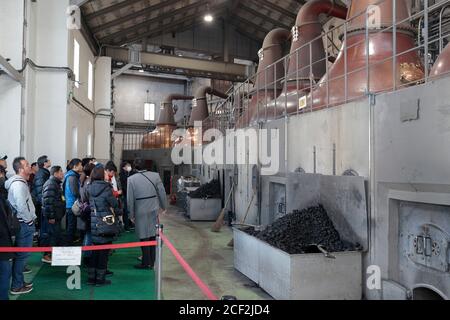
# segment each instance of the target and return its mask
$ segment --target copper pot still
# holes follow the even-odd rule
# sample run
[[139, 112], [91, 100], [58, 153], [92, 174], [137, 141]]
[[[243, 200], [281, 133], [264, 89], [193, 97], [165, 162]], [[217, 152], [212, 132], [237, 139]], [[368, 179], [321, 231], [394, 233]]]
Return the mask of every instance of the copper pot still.
[[[386, 0], [379, 5], [377, 0], [352, 1], [348, 16], [347, 41], [343, 45], [336, 61], [331, 67], [328, 74], [324, 76], [308, 98], [308, 101], [313, 101], [313, 109], [337, 105], [364, 97], [369, 93], [376, 93], [393, 90], [402, 87], [416, 84], [424, 79], [424, 69], [422, 61], [417, 50], [412, 50], [415, 46], [414, 31], [408, 21], [397, 25], [397, 31], [395, 35], [397, 56], [394, 70], [393, 56], [394, 52], [394, 34], [392, 29], [386, 29], [392, 26], [394, 22], [393, 13], [393, 0]], [[396, 0], [396, 21], [402, 21], [409, 18], [406, 0]], [[366, 15], [369, 15], [368, 26], [368, 49], [366, 43]], [[347, 73], [345, 69], [345, 55], [347, 59]], [[368, 53], [369, 68], [366, 67]]]
[[161, 107], [156, 129], [152, 132], [148, 134], [143, 138], [141, 143], [142, 149], [154, 149], [171, 148], [173, 144], [172, 141], [172, 133], [176, 130], [177, 126], [174, 118], [173, 105], [173, 101], [178, 100], [191, 100], [194, 98], [191, 96], [187, 96], [176, 94], [172, 94], [165, 98], [165, 100], [161, 103]]
[[[277, 98], [263, 106], [256, 115], [249, 118], [248, 125], [258, 119], [273, 119], [286, 113], [295, 113], [306, 107], [313, 109], [319, 109], [327, 106], [335, 106], [364, 97], [368, 92], [377, 93], [416, 84], [424, 79], [424, 69], [422, 61], [417, 50], [412, 50], [415, 46], [414, 31], [409, 22], [398, 24], [395, 36], [397, 57], [394, 71], [393, 58], [393, 29], [388, 29], [393, 23], [393, 0], [386, 0], [380, 4], [378, 0], [359, 0], [352, 1], [347, 16], [347, 41], [343, 43], [339, 54], [335, 62], [329, 69], [327, 74], [323, 73], [327, 66], [313, 62], [324, 60], [325, 54], [322, 41], [315, 41], [311, 43], [311, 49], [315, 53], [310, 57], [314, 64], [312, 74], [302, 72], [305, 68], [309, 69], [310, 60], [309, 49], [306, 53], [301, 50], [295, 52], [301, 45], [292, 48], [288, 75], [287, 90]], [[306, 29], [315, 26], [319, 27], [318, 19], [313, 19], [315, 12], [316, 17], [328, 7], [330, 12], [342, 18], [343, 8], [332, 10], [334, 4], [332, 0], [314, 0], [301, 7], [296, 24], [297, 28], [293, 28], [293, 47], [296, 42], [295, 37], [301, 39], [301, 35], [314, 34]], [[406, 0], [396, 0], [396, 21], [402, 21], [409, 18]], [[366, 11], [369, 15], [368, 32], [368, 49], [366, 45]], [[317, 77], [321, 75], [321, 80], [316, 84]], [[310, 93], [310, 81], [314, 82]], [[304, 39], [303, 45], [308, 43], [308, 39]], [[369, 68], [366, 67], [368, 53]], [[322, 59], [312, 58], [316, 55]]]
[[433, 78], [437, 78], [447, 74], [450, 73], [450, 45], [449, 43], [441, 53], [435, 63], [430, 73], [430, 77]]
[[[337, 4], [332, 0], [312, 0], [303, 5], [298, 13], [295, 25], [291, 30], [291, 41], [290, 58], [287, 66], [283, 66], [282, 61], [276, 65], [277, 73], [274, 72], [275, 65], [265, 72], [264, 70], [267, 66], [282, 58], [282, 56], [274, 54], [269, 55], [270, 60], [261, 65], [258, 70], [261, 74], [257, 81], [258, 97], [253, 97], [249, 107], [249, 111], [244, 113], [239, 121], [239, 127], [243, 127], [253, 123], [259, 118], [263, 119], [277, 116], [280, 112], [284, 111], [284, 106], [286, 98], [289, 92], [297, 91], [297, 84], [299, 89], [304, 89], [308, 88], [311, 76], [317, 81], [326, 73], [326, 56], [323, 41], [320, 37], [322, 34], [322, 25], [319, 19], [320, 15], [345, 19], [347, 15], [347, 8]], [[285, 29], [276, 29], [268, 34], [264, 42], [271, 52], [279, 53], [279, 48], [276, 52], [276, 43], [280, 48], [280, 41], [289, 39]], [[287, 91], [277, 90], [270, 83], [276, 80], [278, 85], [277, 89], [282, 89], [284, 86], [281, 80], [287, 74]], [[277, 108], [273, 100], [278, 97], [283, 108]], [[266, 74], [273, 75], [265, 82], [262, 76]], [[308, 67], [312, 62], [312, 70]], [[282, 67], [287, 68], [286, 73]], [[274, 79], [274, 74], [276, 74], [277, 79]], [[311, 48], [307, 44], [311, 43]], [[265, 87], [266, 83], [270, 85]]]

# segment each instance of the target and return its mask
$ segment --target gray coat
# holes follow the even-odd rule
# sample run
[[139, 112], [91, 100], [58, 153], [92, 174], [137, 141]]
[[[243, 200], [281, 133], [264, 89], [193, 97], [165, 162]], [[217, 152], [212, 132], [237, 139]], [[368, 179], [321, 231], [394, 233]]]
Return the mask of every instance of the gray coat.
[[128, 178], [127, 187], [127, 202], [130, 219], [135, 219], [135, 228], [137, 236], [141, 239], [147, 239], [156, 235], [156, 226], [158, 222], [157, 217], [159, 208], [166, 209], [167, 205], [167, 199], [165, 190], [159, 174], [153, 172], [141, 171]]

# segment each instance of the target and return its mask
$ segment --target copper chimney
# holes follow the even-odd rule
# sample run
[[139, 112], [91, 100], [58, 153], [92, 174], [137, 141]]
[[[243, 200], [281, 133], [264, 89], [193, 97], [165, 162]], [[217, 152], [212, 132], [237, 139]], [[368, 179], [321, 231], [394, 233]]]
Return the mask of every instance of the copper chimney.
[[207, 94], [213, 95], [227, 100], [228, 96], [220, 91], [214, 89], [209, 86], [201, 86], [196, 92], [195, 97], [193, 100], [192, 110], [189, 125], [189, 127], [193, 127], [196, 121], [202, 121], [209, 117], [209, 113], [206, 95]]
[[[401, 86], [414, 84], [422, 80], [424, 76], [423, 65], [416, 49], [412, 50], [415, 46], [413, 30], [407, 21], [397, 25], [396, 40], [396, 72], [395, 77], [392, 57], [394, 53], [393, 46], [393, 0], [386, 0], [380, 4], [378, 0], [353, 0], [349, 10], [347, 40], [343, 45], [336, 61], [332, 66], [326, 76], [322, 78], [317, 88], [312, 93], [313, 108], [319, 108], [329, 105], [336, 105], [363, 97], [369, 92], [374, 93], [391, 90]], [[396, 0], [396, 21], [402, 21], [408, 18], [407, 4], [405, 0]], [[368, 48], [366, 44], [366, 16], [369, 16], [368, 25]], [[369, 69], [365, 68], [367, 60], [369, 61]], [[347, 71], [345, 67], [345, 57], [347, 57]]]
[[442, 52], [436, 61], [430, 73], [430, 77], [435, 78], [435, 77], [439, 77], [450, 72], [450, 44], [446, 46], [446, 47]]
[[152, 132], [146, 135], [142, 140], [142, 149], [149, 149], [172, 148], [172, 132], [176, 129], [177, 125], [174, 120], [173, 103], [174, 100], [191, 100], [194, 98], [191, 96], [187, 96], [176, 94], [172, 94], [165, 98], [165, 99], [161, 104], [161, 108], [159, 117], [156, 129]]
[[[322, 37], [322, 25], [319, 19], [319, 15], [324, 14], [329, 17], [334, 17], [346, 20], [347, 14], [347, 8], [337, 4], [332, 0], [314, 0], [308, 2], [302, 6], [297, 16], [295, 25], [292, 29], [292, 45], [290, 51], [291, 55], [287, 74], [288, 82], [295, 82], [294, 90], [297, 90], [296, 84], [298, 78], [300, 89], [310, 86], [310, 76], [317, 82], [326, 72], [326, 56]], [[308, 67], [312, 64], [312, 70]]]
[[[287, 42], [290, 36], [290, 32], [288, 30], [281, 28], [276, 28], [268, 33], [264, 39], [262, 48], [258, 51], [259, 63], [255, 85], [255, 91], [249, 104], [249, 113], [245, 113], [238, 119], [238, 127], [243, 127], [247, 125], [249, 119], [255, 117], [258, 109], [258, 104], [264, 104], [268, 101], [272, 100], [279, 96], [282, 90], [281, 80], [285, 74], [285, 67], [282, 61], [275, 64], [275, 62], [281, 59], [284, 55], [283, 48], [283, 44]], [[239, 96], [238, 100], [236, 104], [242, 107], [243, 97]]]

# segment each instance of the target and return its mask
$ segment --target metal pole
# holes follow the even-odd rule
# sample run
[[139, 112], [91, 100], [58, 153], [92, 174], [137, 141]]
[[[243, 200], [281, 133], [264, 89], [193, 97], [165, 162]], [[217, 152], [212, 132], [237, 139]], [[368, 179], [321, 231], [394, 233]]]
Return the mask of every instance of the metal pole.
[[429, 81], [428, 80], [429, 66], [429, 59], [428, 57], [429, 53], [429, 47], [428, 49], [429, 44], [428, 25], [429, 25], [428, 12], [428, 0], [424, 0], [424, 26], [423, 31], [424, 43], [424, 47], [425, 75], [425, 82]]
[[397, 7], [396, 0], [393, 0], [392, 4], [393, 16], [393, 67], [393, 91], [397, 90], [396, 89], [397, 71], [397, 24], [396, 9]]
[[370, 53], [370, 47], [369, 49], [370, 44], [369, 35], [369, 22], [368, 17], [369, 19], [369, 12], [367, 8], [365, 15], [366, 25], [365, 39], [366, 51], [366, 80], [367, 94], [370, 94], [370, 84], [369, 65], [370, 61], [369, 57]]
[[344, 72], [345, 80], [344, 78], [345, 84], [345, 103], [347, 103], [348, 99], [348, 56], [347, 52], [348, 48], [347, 39], [347, 23], [349, 22], [345, 22], [344, 25]]
[[309, 69], [310, 87], [310, 93], [309, 91], [310, 97], [310, 110], [312, 113], [313, 107], [313, 77], [312, 58], [312, 42], [309, 42], [309, 61], [310, 65]]
[[157, 225], [157, 300], [162, 300], [162, 247], [163, 243], [162, 240], [161, 235], [163, 231], [163, 225]]

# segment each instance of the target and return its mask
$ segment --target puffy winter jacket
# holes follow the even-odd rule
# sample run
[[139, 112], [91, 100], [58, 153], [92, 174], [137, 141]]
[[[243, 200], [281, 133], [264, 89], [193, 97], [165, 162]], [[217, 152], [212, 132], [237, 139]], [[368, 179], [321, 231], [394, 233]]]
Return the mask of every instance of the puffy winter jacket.
[[6, 187], [8, 191], [8, 200], [12, 206], [17, 212], [17, 217], [20, 221], [25, 223], [29, 225], [32, 225], [36, 219], [36, 212], [29, 189], [27, 182], [25, 179], [18, 175], [16, 175], [6, 181]]
[[122, 214], [117, 199], [113, 195], [113, 191], [112, 186], [108, 182], [102, 181], [93, 181], [88, 185], [87, 189], [89, 196], [89, 202], [92, 210], [91, 217], [91, 226], [92, 240], [94, 244], [101, 244], [110, 242], [114, 240], [114, 238], [101, 236], [98, 231], [97, 225], [100, 221], [100, 213], [110, 213], [112, 208], [117, 218]]
[[67, 209], [71, 209], [76, 200], [80, 198], [80, 175], [71, 169], [70, 171], [66, 173], [65, 178], [63, 185], [66, 203], [66, 207]]
[[[12, 214], [4, 199], [0, 198], [0, 247], [13, 247], [13, 242], [11, 236], [12, 234], [7, 222], [9, 220], [8, 216]], [[0, 260], [8, 260], [14, 258], [15, 254], [13, 253], [0, 253]]]
[[43, 186], [43, 194], [42, 201], [43, 213], [44, 217], [50, 220], [55, 219], [59, 221], [64, 217], [65, 213], [65, 203], [63, 199], [62, 182], [55, 177], [51, 177]]
[[40, 168], [38, 172], [36, 174], [34, 178], [33, 183], [32, 194], [38, 204], [42, 204], [42, 194], [44, 185], [50, 177], [50, 173], [48, 169], [44, 168]]

